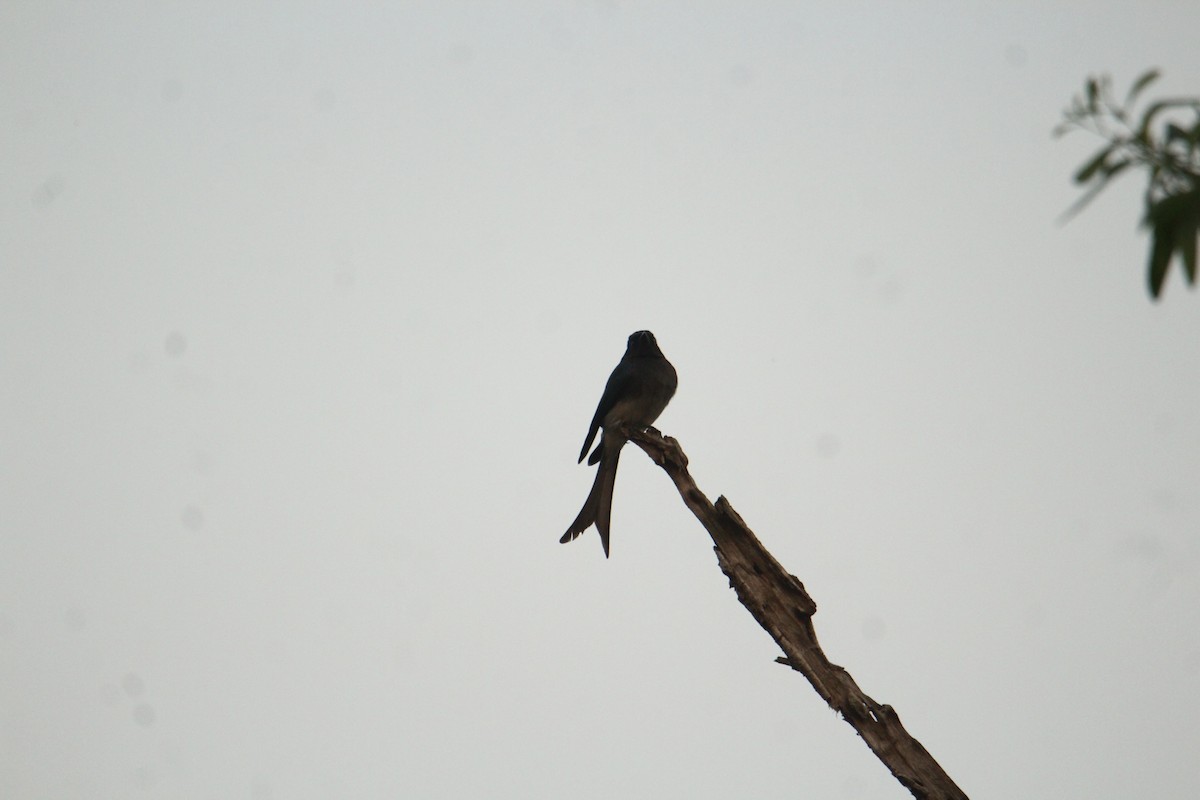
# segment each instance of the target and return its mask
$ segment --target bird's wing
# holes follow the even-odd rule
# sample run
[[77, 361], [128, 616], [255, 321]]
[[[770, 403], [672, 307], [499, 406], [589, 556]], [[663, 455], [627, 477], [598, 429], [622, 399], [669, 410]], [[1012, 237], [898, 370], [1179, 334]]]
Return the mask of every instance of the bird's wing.
[[633, 373], [623, 359], [611, 373], [592, 420], [578, 460], [582, 462], [606, 416], [612, 409], [618, 400], [626, 391]]

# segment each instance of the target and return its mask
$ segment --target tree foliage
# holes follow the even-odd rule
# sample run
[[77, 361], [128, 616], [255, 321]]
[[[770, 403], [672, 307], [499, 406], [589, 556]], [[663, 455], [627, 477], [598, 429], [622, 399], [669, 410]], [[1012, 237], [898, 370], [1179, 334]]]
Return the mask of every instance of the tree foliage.
[[1132, 168], [1144, 169], [1148, 176], [1143, 224], [1151, 233], [1147, 280], [1151, 298], [1159, 298], [1172, 258], [1177, 255], [1189, 285], [1195, 285], [1197, 274], [1197, 239], [1200, 234], [1200, 98], [1159, 99], [1136, 111], [1140, 94], [1161, 75], [1158, 70], [1149, 70], [1136, 79], [1120, 104], [1116, 100], [1109, 76], [1087, 78], [1083, 93], [1076, 95], [1064, 113], [1064, 120], [1055, 130], [1056, 137], [1079, 128], [1103, 137], [1105, 144], [1076, 170], [1073, 180], [1086, 190], [1065, 216], [1071, 217], [1097, 196], [1113, 179]]

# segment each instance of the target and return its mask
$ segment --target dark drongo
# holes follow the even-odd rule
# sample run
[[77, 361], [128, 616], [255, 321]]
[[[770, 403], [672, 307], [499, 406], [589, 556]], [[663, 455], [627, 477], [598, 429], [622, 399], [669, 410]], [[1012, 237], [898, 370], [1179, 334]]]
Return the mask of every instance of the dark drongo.
[[606, 557], [609, 553], [609, 529], [612, 495], [620, 450], [627, 441], [618, 428], [623, 424], [637, 428], [647, 428], [657, 419], [675, 393], [677, 385], [676, 371], [660, 350], [653, 334], [648, 331], [638, 331], [629, 336], [625, 354], [610, 376], [593, 418], [579, 458], [582, 462], [599, 429], [604, 428], [600, 441], [588, 460], [588, 465], [600, 463], [590, 493], [577, 517], [559, 541], [565, 543], [576, 538], [594, 523], [598, 530]]

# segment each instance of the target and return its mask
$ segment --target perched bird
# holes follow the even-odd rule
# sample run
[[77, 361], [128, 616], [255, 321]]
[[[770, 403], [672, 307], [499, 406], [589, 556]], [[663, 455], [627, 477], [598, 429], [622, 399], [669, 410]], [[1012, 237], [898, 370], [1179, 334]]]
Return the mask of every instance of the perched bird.
[[605, 554], [609, 557], [609, 529], [612, 495], [620, 451], [627, 440], [617, 428], [623, 424], [638, 428], [649, 427], [664, 410], [677, 388], [677, 372], [660, 350], [653, 333], [643, 330], [629, 335], [625, 354], [610, 376], [591, 423], [579, 457], [582, 462], [599, 429], [603, 429], [600, 441], [588, 460], [588, 465], [600, 463], [589, 495], [577, 517], [559, 541], [564, 543], [575, 539], [594, 523], [599, 533]]

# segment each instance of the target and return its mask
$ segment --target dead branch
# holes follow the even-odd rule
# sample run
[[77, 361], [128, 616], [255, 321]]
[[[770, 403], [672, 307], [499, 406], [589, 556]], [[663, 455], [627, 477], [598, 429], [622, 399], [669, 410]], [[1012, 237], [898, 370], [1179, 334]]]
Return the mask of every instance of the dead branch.
[[714, 504], [701, 492], [687, 470], [688, 460], [677, 441], [652, 428], [645, 430], [625, 430], [631, 440], [641, 447], [673, 480], [685, 503], [711, 535], [719, 564], [741, 602], [786, 654], [776, 660], [803, 674], [829, 706], [839, 713], [856, 731], [901, 784], [920, 800], [968, 800], [964, 792], [956, 785], [922, 745], [906, 731], [894, 709], [867, 696], [843, 667], [831, 663], [820, 648], [811, 619], [817, 607], [799, 579], [788, 573], [766, 549], [723, 496]]

